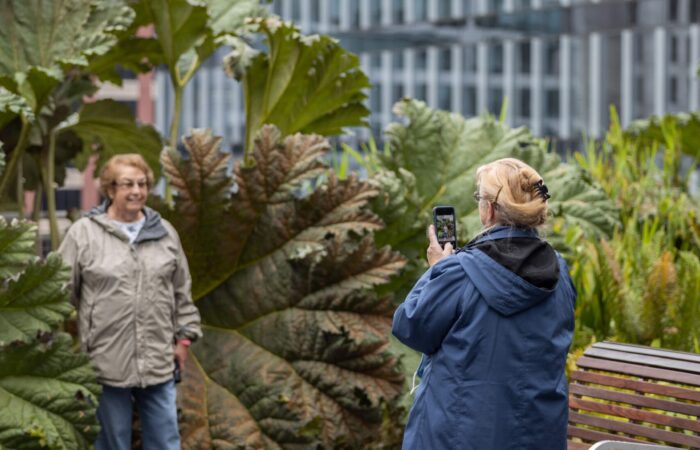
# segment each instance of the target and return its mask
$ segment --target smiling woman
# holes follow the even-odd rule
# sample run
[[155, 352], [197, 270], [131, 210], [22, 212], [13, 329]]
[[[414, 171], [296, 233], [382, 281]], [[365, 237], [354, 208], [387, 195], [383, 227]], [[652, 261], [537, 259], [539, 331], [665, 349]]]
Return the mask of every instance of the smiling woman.
[[70, 288], [72, 299], [78, 311], [81, 348], [92, 360], [103, 388], [97, 413], [101, 429], [94, 449], [131, 449], [132, 397], [139, 411], [144, 448], [180, 449], [175, 400], [176, 371], [186, 362], [189, 344], [201, 336], [200, 316], [191, 299], [191, 280], [187, 263], [177, 234], [173, 227], [156, 212], [145, 206], [149, 187], [153, 185], [153, 173], [141, 156], [136, 154], [125, 154], [113, 157], [105, 164], [100, 177], [100, 188], [107, 201], [74, 224], [68, 231], [59, 251], [72, 269]]

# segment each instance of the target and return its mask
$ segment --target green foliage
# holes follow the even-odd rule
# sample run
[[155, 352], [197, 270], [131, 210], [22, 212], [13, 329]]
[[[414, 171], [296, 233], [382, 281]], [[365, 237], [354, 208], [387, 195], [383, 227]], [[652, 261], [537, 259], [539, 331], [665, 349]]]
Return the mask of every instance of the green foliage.
[[466, 244], [481, 228], [477, 206], [471, 195], [475, 188], [475, 171], [480, 166], [503, 157], [515, 157], [528, 163], [542, 175], [552, 194], [550, 201], [551, 218], [546, 237], [566, 253], [564, 238], [573, 229], [579, 229], [587, 236], [606, 236], [611, 233], [616, 222], [615, 208], [605, 193], [588, 179], [585, 173], [574, 165], [562, 163], [558, 156], [546, 150], [545, 142], [533, 137], [525, 128], [511, 129], [506, 125], [488, 116], [466, 119], [458, 115], [429, 108], [423, 102], [407, 99], [395, 104], [394, 112], [406, 121], [392, 124], [387, 129], [387, 148], [380, 157], [381, 167], [374, 178], [382, 187], [382, 194], [373, 201], [373, 209], [378, 212], [387, 225], [385, 229], [377, 232], [377, 242], [381, 245], [389, 244], [409, 259], [409, 266], [393, 287], [405, 291], [425, 268], [424, 254], [427, 243], [424, 230], [432, 220], [431, 212], [434, 205], [454, 205], [459, 218], [458, 235], [460, 245]]
[[[610, 239], [586, 243], [572, 239], [572, 274], [579, 293], [577, 305], [578, 344], [586, 344], [589, 335], [598, 340], [615, 337], [627, 342], [661, 346], [699, 352], [700, 318], [697, 274], [700, 252], [700, 223], [697, 216], [698, 203], [688, 193], [684, 176], [679, 172], [682, 141], [677, 138], [685, 133], [669, 122], [655, 129], [645, 130], [636, 125], [634, 131], [622, 130], [616, 115], [612, 110], [613, 121], [605, 141], [598, 152], [591, 147], [586, 155], [576, 154], [577, 161], [619, 206], [619, 225]], [[657, 153], [663, 156], [663, 167], [656, 164]], [[662, 133], [652, 139], [653, 133]]]
[[76, 116], [77, 123], [68, 122], [62, 131], [74, 133], [82, 142], [82, 151], [75, 160], [79, 169], [84, 170], [91, 155], [98, 154], [100, 157], [95, 168], [95, 174], [99, 173], [103, 165], [108, 159], [117, 154], [138, 152], [144, 157], [154, 171], [157, 178], [160, 174], [159, 153], [162, 148], [162, 140], [157, 131], [151, 126], [137, 124], [128, 106], [113, 100], [101, 100], [93, 103], [84, 104]]
[[233, 52], [226, 58], [227, 73], [243, 82], [247, 123], [245, 147], [249, 154], [253, 146], [254, 137], [263, 124], [273, 124], [286, 136], [297, 132], [330, 135], [341, 134], [345, 126], [365, 126], [369, 112], [363, 103], [366, 98], [365, 89], [369, 87], [368, 77], [361, 71], [357, 56], [345, 51], [336, 40], [324, 35], [303, 36], [293, 24], [274, 18], [262, 19], [249, 20], [250, 30], [264, 34], [269, 52], [257, 52], [249, 48], [241, 41], [237, 42]]
[[299, 187], [327, 170], [320, 157], [328, 151], [328, 144], [321, 136], [296, 134], [283, 139], [277, 129], [265, 125], [255, 141], [251, 165], [236, 164], [232, 176], [227, 175], [231, 155], [219, 153], [219, 138], [213, 138], [208, 131], [197, 131], [185, 138], [186, 158], [173, 151], [163, 152], [163, 163], [176, 194], [174, 211], [161, 208], [161, 213], [177, 227], [192, 268], [197, 304], [203, 319], [204, 337], [191, 348], [193, 363], [188, 365], [181, 389], [183, 448], [208, 448], [217, 445], [263, 448], [333, 448], [355, 448], [375, 439], [384, 417], [382, 409], [395, 403], [403, 382], [395, 357], [387, 350], [392, 308], [390, 298], [377, 295], [373, 288], [383, 284], [403, 266], [405, 260], [387, 248], [376, 248], [369, 231], [381, 228], [381, 221], [366, 208], [367, 201], [378, 193], [372, 184], [352, 178], [341, 181], [332, 176], [304, 196]]
[[88, 449], [97, 435], [96, 400], [100, 390], [88, 357], [73, 351], [71, 337], [55, 329], [72, 311], [64, 285], [67, 280], [67, 269], [57, 255], [51, 254], [46, 261], [40, 261], [34, 254], [34, 241], [37, 230], [35, 225], [16, 221], [10, 224], [0, 218], [0, 406], [0, 447], [10, 449]]

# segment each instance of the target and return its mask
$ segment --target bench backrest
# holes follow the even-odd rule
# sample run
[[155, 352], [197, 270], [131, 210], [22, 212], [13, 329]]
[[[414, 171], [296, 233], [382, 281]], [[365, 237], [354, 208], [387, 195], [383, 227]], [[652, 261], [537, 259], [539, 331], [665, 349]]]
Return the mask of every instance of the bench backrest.
[[577, 361], [577, 369], [571, 374], [569, 386], [569, 450], [587, 450], [595, 442], [606, 440], [664, 444], [674, 447], [700, 449], [700, 355], [641, 346], [608, 342], [602, 342], [590, 346]]

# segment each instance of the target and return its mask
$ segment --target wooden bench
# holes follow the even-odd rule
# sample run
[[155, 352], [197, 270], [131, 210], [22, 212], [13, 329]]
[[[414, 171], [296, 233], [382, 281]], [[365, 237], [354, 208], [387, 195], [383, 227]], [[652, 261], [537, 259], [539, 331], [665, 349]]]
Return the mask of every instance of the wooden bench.
[[610, 342], [601, 342], [590, 346], [576, 362], [577, 368], [569, 378], [569, 405], [568, 450], [587, 450], [596, 442], [605, 440], [661, 444], [677, 448], [700, 449], [700, 355], [648, 347]]

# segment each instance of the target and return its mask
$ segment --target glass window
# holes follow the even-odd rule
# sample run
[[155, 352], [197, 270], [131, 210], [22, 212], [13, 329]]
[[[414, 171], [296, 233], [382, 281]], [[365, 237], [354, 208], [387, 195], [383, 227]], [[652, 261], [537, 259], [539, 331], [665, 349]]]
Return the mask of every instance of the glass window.
[[[425, 21], [427, 17], [427, 9], [426, 0], [407, 0], [415, 2], [415, 21]], [[377, 1], [379, 0], [374, 0]]]
[[377, 112], [381, 111], [381, 95], [382, 93], [380, 84], [374, 84], [371, 89], [370, 99], [371, 109], [373, 112]]
[[678, 47], [679, 41], [677, 37], [675, 35], [671, 35], [670, 38], [669, 42], [670, 50], [670, 62], [675, 63], [679, 62], [678, 61]]
[[530, 89], [526, 88], [520, 89], [519, 96], [519, 114], [521, 117], [528, 118], [530, 117], [530, 108], [531, 100]]
[[331, 24], [337, 26], [340, 24], [340, 0], [330, 0], [330, 4], [329, 19]]
[[518, 72], [524, 74], [530, 73], [531, 57], [531, 47], [529, 41], [523, 41], [518, 44]]
[[469, 45], [464, 47], [464, 54], [463, 63], [464, 65], [463, 70], [466, 72], [477, 72], [477, 47], [474, 45]]
[[404, 22], [404, 0], [393, 0], [392, 5], [392, 20], [394, 24], [400, 24]]
[[415, 98], [421, 100], [426, 100], [427, 98], [427, 87], [425, 83], [419, 83], [416, 85], [415, 94]]
[[443, 85], [439, 87], [438, 94], [438, 108], [447, 111], [451, 110], [451, 87]]
[[545, 45], [545, 73], [549, 75], [557, 75], [559, 72], [559, 45], [558, 41], [552, 40], [548, 40]]
[[398, 50], [393, 52], [392, 53], [392, 68], [395, 70], [404, 68], [404, 55], [402, 50]]
[[468, 86], [463, 89], [462, 104], [462, 112], [464, 116], [472, 116], [476, 114], [476, 88], [473, 86]]
[[301, 9], [300, 0], [286, 0], [290, 2], [291, 2], [292, 8], [292, 15], [291, 19], [297, 22], [301, 20]]
[[320, 19], [320, 1], [322, 0], [311, 0], [310, 4], [310, 8], [311, 22], [315, 24], [319, 23]]
[[427, 66], [427, 53], [426, 49], [420, 49], [415, 51], [415, 59], [416, 69], [423, 70], [425, 70]]
[[503, 71], [503, 45], [499, 43], [496, 43], [489, 46], [489, 73], [496, 74], [501, 74]]
[[669, 0], [668, 5], [669, 9], [668, 10], [668, 17], [669, 21], [674, 22], [678, 19], [678, 0]]
[[351, 28], [356, 28], [354, 29], [360, 28], [360, 19], [359, 0], [349, 0], [350, 14], [351, 19], [350, 24]]
[[452, 68], [452, 54], [450, 48], [443, 48], [445, 49], [440, 49], [439, 54], [439, 64], [440, 70], [446, 71], [450, 71]]
[[393, 101], [396, 102], [403, 98], [404, 94], [404, 86], [401, 84], [395, 84], [393, 87]]
[[379, 69], [381, 66], [381, 53], [379, 52], [374, 52], [370, 54], [370, 67], [374, 69]]
[[451, 0], [440, 0], [438, 6], [438, 17], [441, 18], [450, 18], [451, 16]]
[[498, 87], [494, 87], [489, 89], [489, 111], [493, 114], [497, 116], [500, 114], [502, 106], [503, 100], [503, 92], [502, 88]]
[[546, 117], [551, 118], [555, 118], [559, 116], [559, 94], [558, 90], [552, 89], [547, 90], [545, 95], [546, 103]]
[[370, 23], [373, 24], [381, 24], [382, 15], [381, 6], [381, 2], [379, 1], [375, 1], [371, 2], [371, 7]]
[[678, 80], [676, 76], [671, 76], [669, 82], [670, 80], [669, 87], [669, 99], [670, 103], [674, 104], [678, 103]]

